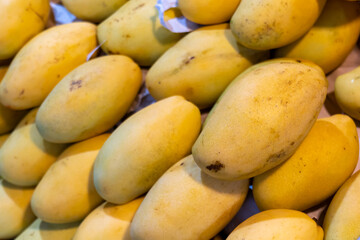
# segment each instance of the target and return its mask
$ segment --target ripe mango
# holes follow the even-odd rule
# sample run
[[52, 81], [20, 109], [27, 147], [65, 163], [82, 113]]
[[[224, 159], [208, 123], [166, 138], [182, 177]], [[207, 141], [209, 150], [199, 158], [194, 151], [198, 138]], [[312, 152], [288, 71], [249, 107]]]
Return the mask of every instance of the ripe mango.
[[30, 111], [21, 121], [16, 128], [10, 135], [0, 150], [0, 175], [7, 181], [20, 186], [35, 186], [40, 180], [51, 165], [55, 162], [57, 158], [65, 148], [66, 144], [57, 144], [48, 142], [42, 138], [35, 125], [35, 117], [38, 110], [37, 108]]
[[6, 107], [17, 110], [21, 110], [39, 106], [57, 83], [68, 73], [76, 67], [86, 61], [87, 56], [96, 46], [96, 25], [85, 22], [76, 22], [53, 27], [42, 32], [32, 39], [23, 47], [12, 61], [0, 85], [0, 101]]
[[284, 0], [280, 1], [276, 0], [242, 0], [241, 3], [232, 17], [230, 24], [232, 30], [239, 43], [251, 49], [266, 50], [284, 46], [296, 40], [306, 33], [313, 25], [320, 14], [325, 4], [326, 0], [308, 0], [305, 5], [303, 0]]
[[192, 151], [195, 161], [204, 172], [214, 177], [228, 180], [249, 178], [260, 174], [280, 164], [292, 155], [310, 130], [318, 115], [327, 93], [327, 80], [321, 69], [311, 62], [289, 59], [277, 59], [261, 63], [253, 66], [241, 74], [230, 84], [212, 109], [206, 120], [202, 132], [193, 146]]
[[58, 224], [69, 223], [81, 220], [103, 201], [96, 191], [93, 182], [93, 164], [100, 149], [110, 134], [104, 134], [99, 136], [80, 142], [70, 146], [61, 154], [56, 162], [51, 166], [37, 186], [33, 195], [31, 202], [31, 206], [36, 216], [45, 222]]
[[176, 95], [181, 95], [201, 108], [210, 107], [217, 99], [231, 81], [243, 71], [252, 65], [262, 60], [268, 59], [269, 51], [259, 51], [248, 49], [238, 44], [230, 30], [228, 24], [222, 24], [213, 26], [204, 27], [190, 33], [163, 54], [150, 69], [146, 77], [146, 85], [151, 95], [157, 100]]
[[36, 125], [41, 135], [48, 141], [59, 143], [66, 143], [80, 141], [97, 135], [113, 127], [125, 114], [135, 98], [138, 91], [142, 83], [142, 75], [139, 66], [126, 56], [115, 55], [100, 57], [89, 61], [76, 68], [60, 81], [41, 105], [36, 118]]
[[94, 180], [97, 191], [104, 199], [112, 203], [121, 204], [125, 203], [147, 192], [163, 173], [176, 162], [185, 156], [190, 153], [191, 148], [199, 133], [201, 125], [201, 118], [199, 109], [182, 97], [178, 96], [174, 96], [157, 102], [141, 110], [130, 117], [121, 124], [112, 134], [108, 140], [101, 149], [94, 165]]
[[216, 179], [204, 173], [195, 163], [191, 155], [176, 163], [160, 178], [147, 194], [144, 200], [137, 211], [131, 225], [131, 239], [136, 240], [155, 240], [159, 239], [184, 240], [207, 240], [213, 237], [224, 228], [227, 223], [232, 219], [243, 203], [247, 194], [249, 184], [249, 180], [229, 181], [225, 181]]
[[360, 34], [360, 4], [353, 2], [349, 2], [342, 0], [328, 0], [322, 13], [312, 28], [302, 37], [298, 40], [284, 47], [275, 50], [274, 53], [275, 57], [284, 57], [301, 58], [309, 60], [317, 64], [323, 69], [325, 73], [329, 73], [342, 63], [354, 47]]
[[359, 153], [359, 142], [355, 123], [351, 118], [345, 115], [334, 115], [328, 118], [318, 119], [304, 140], [294, 154], [282, 164], [262, 174], [255, 177], [253, 183], [253, 193], [257, 205], [261, 210], [274, 209], [293, 209], [302, 211], [321, 203], [337, 191], [337, 190], [351, 175], [355, 168], [358, 161]]
[[73, 240], [104, 240], [102, 239], [111, 240], [130, 240], [130, 225], [135, 214], [135, 213], [143, 200], [143, 197], [134, 200], [126, 204], [122, 205], [116, 205], [106, 202], [101, 205], [89, 214], [84, 220], [81, 224], [74, 237]]
[[323, 240], [323, 231], [321, 227], [317, 226], [316, 222], [304, 213], [295, 210], [281, 209], [274, 209], [261, 212], [252, 216], [243, 222], [230, 234], [226, 240], [270, 240], [268, 239], [285, 240], [293, 239], [302, 240]]
[[23, 46], [29, 40], [44, 29], [48, 20], [50, 9], [49, 0], [0, 0], [0, 21], [2, 25], [0, 33], [0, 60], [12, 58]]

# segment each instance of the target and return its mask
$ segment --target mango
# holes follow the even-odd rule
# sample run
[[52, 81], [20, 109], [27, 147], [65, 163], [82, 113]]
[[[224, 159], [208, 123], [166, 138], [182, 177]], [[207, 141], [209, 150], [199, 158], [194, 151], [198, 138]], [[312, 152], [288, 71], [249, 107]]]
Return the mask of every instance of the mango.
[[0, 32], [0, 59], [2, 60], [12, 58], [23, 46], [27, 42], [33, 37], [39, 33], [45, 28], [50, 12], [49, 0], [0, 0], [0, 22], [3, 24]]
[[351, 175], [357, 165], [359, 154], [359, 144], [356, 126], [352, 119], [345, 115], [334, 115], [328, 118], [318, 119], [304, 140], [294, 154], [286, 161], [282, 164], [262, 174], [255, 177], [253, 183], [253, 192], [256, 203], [260, 210], [275, 209], [293, 209], [302, 211], [321, 203], [337, 191], [337, 190]]
[[75, 233], [79, 226], [80, 222], [71, 223], [65, 224], [54, 224], [45, 222], [38, 218], [26, 229], [18, 236], [14, 240], [72, 240]]
[[99, 194], [106, 200], [112, 203], [123, 204], [147, 192], [151, 187], [161, 176], [165, 171], [182, 158], [190, 153], [191, 147], [195, 141], [199, 133], [201, 125], [201, 118], [199, 109], [182, 97], [178, 96], [174, 96], [157, 102], [141, 110], [130, 117], [121, 124], [112, 134], [101, 149], [94, 165], [94, 178], [95, 186]]
[[125, 114], [135, 98], [139, 90], [142, 83], [142, 75], [139, 66], [126, 56], [113, 55], [100, 57], [85, 63], [75, 69], [60, 81], [41, 105], [36, 118], [36, 125], [41, 135], [48, 141], [59, 143], [66, 143], [80, 141], [97, 135], [113, 127]]
[[249, 178], [260, 174], [280, 164], [292, 155], [310, 130], [318, 115], [327, 93], [327, 80], [321, 69], [316, 65], [310, 62], [292, 59], [277, 59], [254, 65], [237, 77], [226, 89], [208, 115], [202, 131], [193, 146], [192, 151], [195, 161], [204, 172], [214, 177], [228, 180]]
[[84, 220], [81, 224], [74, 237], [73, 240], [104, 240], [102, 239], [111, 240], [131, 240], [130, 235], [130, 225], [133, 218], [144, 197], [140, 197], [126, 204], [122, 205], [116, 205], [106, 202], [101, 205], [89, 214]]
[[243, 222], [230, 234], [226, 240], [270, 240], [268, 239], [285, 240], [293, 239], [302, 240], [322, 240], [324, 234], [322, 228], [316, 224], [317, 223], [304, 213], [295, 210], [283, 209], [275, 209], [261, 212], [252, 216]]
[[30, 203], [31, 197], [34, 191], [34, 188], [22, 188], [11, 184], [0, 178], [0, 237], [1, 239], [14, 238], [28, 226], [35, 218], [35, 217], [30, 207]]
[[336, 102], [345, 113], [358, 120], [360, 120], [360, 111], [359, 113], [360, 105], [360, 66], [350, 71], [337, 77], [335, 81], [335, 92]]
[[93, 182], [93, 164], [100, 149], [110, 134], [104, 134], [99, 136], [74, 144], [69, 147], [61, 154], [56, 162], [51, 166], [37, 186], [31, 200], [31, 206], [36, 216], [42, 220], [49, 223], [60, 224], [69, 223], [81, 220], [84, 218], [103, 201], [96, 191]]
[[158, 10], [154, 7], [158, 0], [131, 0], [126, 3], [112, 15], [104, 21], [99, 24], [97, 32], [99, 43], [103, 43], [102, 48], [107, 54], [117, 54], [126, 55], [130, 57], [142, 66], [151, 66], [163, 53], [177, 42], [184, 34], [173, 33], [161, 25], [158, 15]]
[[209, 25], [212, 24], [216, 24], [225, 22], [229, 21], [232, 16], [236, 10], [241, 0], [224, 0], [220, 1], [216, 0], [178, 0], [179, 8], [184, 16], [188, 19], [199, 24]]
[[0, 149], [2, 146], [8, 138], [10, 135], [11, 134], [3, 134], [5, 135], [1, 135], [0, 138]]
[[9, 67], [10, 66], [0, 66], [0, 82], [2, 80], [6, 73]]
[[251, 49], [265, 50], [282, 47], [298, 39], [308, 31], [313, 25], [319, 16], [327, 0], [308, 0], [305, 5], [303, 0], [285, 0], [281, 1], [275, 0], [242, 0], [241, 3], [232, 17], [230, 23], [231, 28], [239, 43]]
[[28, 42], [19, 52], [10, 64], [9, 68], [0, 85], [0, 101], [6, 107], [17, 110], [21, 110], [39, 106], [57, 83], [68, 73], [76, 67], [85, 62], [88, 54], [96, 47], [96, 26], [90, 23], [84, 22], [73, 23], [56, 26], [46, 30], [39, 34]]
[[274, 51], [275, 57], [289, 57], [306, 59], [312, 61], [317, 64], [323, 69], [325, 73], [329, 73], [340, 65], [345, 59], [354, 47], [360, 34], [360, 7], [358, 3], [341, 0], [328, 0], [322, 13], [312, 28], [302, 37], [298, 40], [288, 45]]
[[226, 181], [215, 179], [201, 171], [194, 161], [191, 155], [176, 163], [160, 178], [147, 194], [144, 200], [137, 211], [131, 225], [131, 238], [134, 240], [140, 240], [144, 239], [149, 240], [161, 239], [184, 240], [207, 240], [215, 236], [232, 219], [243, 203], [247, 194], [249, 184], [249, 180], [230, 181]]
[[176, 95], [181, 95], [201, 108], [210, 107], [217, 99], [231, 81], [243, 71], [252, 65], [268, 58], [268, 51], [259, 51], [248, 49], [238, 44], [230, 30], [228, 24], [223, 24], [212, 26], [204, 27], [188, 34], [160, 57], [150, 69], [146, 77], [146, 85], [151, 95], [157, 100]]
[[23, 118], [16, 128], [10, 135], [0, 150], [0, 175], [7, 181], [19, 186], [35, 186], [40, 180], [51, 165], [55, 162], [57, 158], [66, 147], [64, 144], [57, 144], [48, 142], [41, 137], [35, 125], [35, 117], [38, 109], [33, 109]]
[[359, 225], [360, 219], [360, 209], [358, 206], [360, 199], [360, 171], [357, 171], [354, 175], [345, 182], [337, 192], [331, 202], [326, 212], [326, 213], [323, 225], [325, 234], [325, 240], [352, 239], [358, 239], [360, 236], [360, 229]]
[[78, 18], [83, 20], [97, 23], [103, 21], [121, 7], [128, 0], [90, 0], [62, 0], [63, 5], [73, 14]]

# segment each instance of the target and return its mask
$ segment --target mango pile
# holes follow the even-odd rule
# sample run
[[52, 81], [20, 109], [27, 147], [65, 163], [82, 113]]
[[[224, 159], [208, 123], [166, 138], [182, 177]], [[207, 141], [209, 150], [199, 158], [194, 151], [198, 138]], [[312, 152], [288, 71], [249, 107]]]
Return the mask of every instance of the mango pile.
[[[355, 240], [360, 239], [360, 171], [356, 170], [359, 162], [359, 141], [357, 122], [360, 118], [360, 67], [349, 69], [332, 83], [328, 78], [354, 50], [360, 34], [360, 3], [348, 0], [239, 0], [177, 0], [177, 6], [166, 11], [163, 18], [167, 21], [184, 18], [202, 26], [187, 33], [171, 31], [163, 25], [157, 7], [166, 0], [62, 0], [61, 4], [44, 0], [0, 0], [0, 170], [0, 239], [31, 240], [186, 240]], [[55, 6], [64, 6], [78, 20], [65, 24], [52, 24]], [[332, 95], [341, 110], [323, 118], [318, 116]], [[327, 206], [320, 217], [313, 219], [306, 213]]]

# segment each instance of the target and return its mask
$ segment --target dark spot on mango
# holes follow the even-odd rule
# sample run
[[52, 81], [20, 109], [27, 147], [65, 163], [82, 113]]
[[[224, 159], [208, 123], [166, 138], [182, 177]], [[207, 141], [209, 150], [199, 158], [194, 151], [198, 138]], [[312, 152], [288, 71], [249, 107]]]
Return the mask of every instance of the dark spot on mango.
[[297, 58], [296, 62], [301, 63], [301, 60], [298, 60]]
[[296, 142], [291, 142], [290, 144], [292, 147], [295, 143]]
[[282, 149], [282, 150], [277, 153], [275, 153], [269, 156], [266, 162], [274, 162], [279, 161], [277, 160], [285, 156], [286, 154], [285, 150]]
[[301, 173], [301, 171], [298, 172]]
[[82, 80], [73, 80], [70, 85], [70, 91], [72, 91], [78, 89], [82, 87]]
[[143, 3], [139, 5], [132, 10], [134, 11], [144, 6], [146, 4], [144, 3]]
[[195, 56], [192, 56], [188, 58], [189, 59], [184, 60], [184, 64], [189, 64], [194, 58], [195, 60]]
[[205, 167], [207, 168], [207, 169], [211, 171], [217, 172], [221, 170], [222, 168], [226, 168], [224, 167], [226, 166], [219, 161], [215, 161], [215, 163]]
[[184, 164], [185, 163], [181, 163], [180, 166], [183, 166]]
[[24, 94], [25, 90], [23, 88], [19, 95], [20, 96], [22, 96]]

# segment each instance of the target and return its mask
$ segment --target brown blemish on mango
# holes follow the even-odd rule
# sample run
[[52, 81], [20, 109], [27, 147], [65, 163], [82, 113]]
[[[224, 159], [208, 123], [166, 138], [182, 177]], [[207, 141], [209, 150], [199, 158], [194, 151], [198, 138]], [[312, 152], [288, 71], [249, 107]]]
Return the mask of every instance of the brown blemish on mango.
[[139, 5], [132, 10], [134, 11], [144, 6], [146, 4], [144, 3], [143, 3]]
[[215, 163], [207, 166], [206, 167], [208, 170], [216, 172], [220, 171], [222, 168], [226, 168], [224, 167], [226, 166], [219, 161], [215, 161]]
[[70, 85], [70, 91], [72, 91], [78, 89], [82, 87], [82, 80], [73, 80]]

